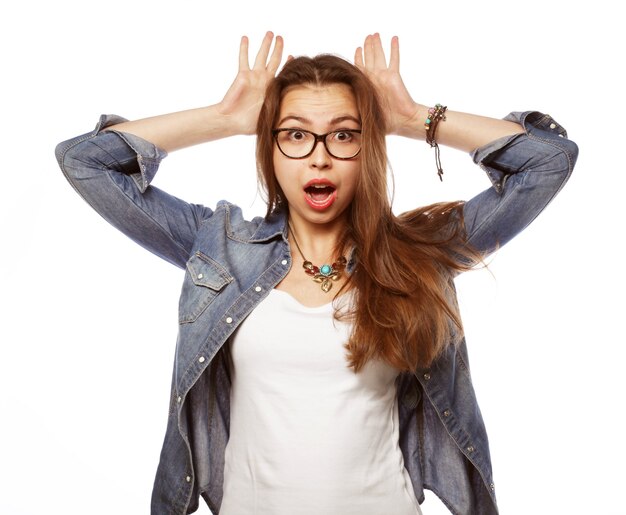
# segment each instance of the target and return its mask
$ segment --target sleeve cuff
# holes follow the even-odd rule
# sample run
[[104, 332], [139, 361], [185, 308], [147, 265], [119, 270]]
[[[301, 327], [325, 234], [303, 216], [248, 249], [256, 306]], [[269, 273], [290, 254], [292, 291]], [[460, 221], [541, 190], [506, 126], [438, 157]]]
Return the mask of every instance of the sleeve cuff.
[[[138, 171], [130, 175], [141, 192], [145, 192], [157, 172], [161, 160], [167, 157], [167, 152], [161, 149], [155, 145], [135, 135], [115, 130], [107, 131], [117, 134], [137, 156]], [[129, 120], [116, 115], [106, 115], [102, 114], [95, 128], [93, 135], [97, 135], [109, 127]]]
[[537, 111], [527, 111], [523, 112], [512, 112], [503, 119], [519, 123], [524, 129], [525, 133], [516, 134], [498, 139], [476, 149], [470, 153], [471, 159], [484, 170], [498, 193], [503, 191], [505, 182], [509, 176], [519, 170], [508, 172], [488, 165], [491, 157], [504, 150], [516, 140], [531, 135], [539, 136], [544, 139], [551, 140], [567, 139], [567, 131], [549, 115], [544, 114]]

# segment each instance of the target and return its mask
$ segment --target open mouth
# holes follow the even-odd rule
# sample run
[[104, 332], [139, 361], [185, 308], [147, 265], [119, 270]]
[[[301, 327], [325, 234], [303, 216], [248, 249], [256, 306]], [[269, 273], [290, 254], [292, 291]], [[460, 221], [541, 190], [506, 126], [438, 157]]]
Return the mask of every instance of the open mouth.
[[317, 184], [311, 184], [305, 187], [305, 199], [309, 205], [315, 209], [325, 209], [331, 205], [336, 200], [336, 188], [328, 183], [319, 183]]

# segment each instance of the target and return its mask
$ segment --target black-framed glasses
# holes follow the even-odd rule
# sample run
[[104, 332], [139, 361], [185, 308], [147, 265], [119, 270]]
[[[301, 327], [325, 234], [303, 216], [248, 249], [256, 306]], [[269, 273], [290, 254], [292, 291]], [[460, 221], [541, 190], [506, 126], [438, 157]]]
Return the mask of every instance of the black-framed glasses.
[[302, 159], [311, 155], [315, 149], [318, 142], [323, 142], [325, 148], [329, 155], [337, 159], [344, 160], [352, 159], [358, 155], [361, 149], [361, 130], [353, 129], [342, 129], [329, 132], [325, 134], [317, 134], [307, 130], [291, 128], [280, 128], [273, 130], [273, 135], [282, 154], [289, 158], [296, 159]]

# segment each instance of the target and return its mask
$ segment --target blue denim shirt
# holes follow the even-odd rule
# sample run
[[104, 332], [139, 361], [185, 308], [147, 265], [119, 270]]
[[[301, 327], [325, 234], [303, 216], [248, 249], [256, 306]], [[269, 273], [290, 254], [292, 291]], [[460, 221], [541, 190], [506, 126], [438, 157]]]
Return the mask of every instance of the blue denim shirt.
[[[237, 327], [289, 271], [292, 262], [284, 213], [246, 221], [237, 205], [221, 201], [215, 209], [183, 202], [150, 184], [165, 153], [148, 142], [130, 134], [101, 130], [123, 120], [114, 116], [103, 116], [94, 131], [59, 144], [56, 150], [60, 168], [77, 192], [110, 223], [153, 253], [186, 270], [179, 306], [179, 325], [167, 428], [153, 491], [151, 514], [180, 515], [196, 511], [201, 494], [213, 512], [218, 513], [222, 497], [224, 456], [229, 434], [230, 384], [225, 343]], [[496, 515], [497, 511], [487, 436], [471, 381], [465, 342], [450, 346], [431, 368], [400, 374], [397, 383], [400, 429], [400, 445], [417, 499], [423, 503], [425, 487], [436, 493], [454, 514]], [[565, 130], [547, 115], [536, 112], [511, 113], [506, 119], [520, 122], [527, 132], [497, 140], [474, 151], [471, 158], [488, 174], [493, 186], [466, 202], [463, 209], [465, 228], [470, 245], [487, 253], [504, 244], [531, 223], [560, 190], [572, 172], [578, 152], [576, 145], [567, 139]]]

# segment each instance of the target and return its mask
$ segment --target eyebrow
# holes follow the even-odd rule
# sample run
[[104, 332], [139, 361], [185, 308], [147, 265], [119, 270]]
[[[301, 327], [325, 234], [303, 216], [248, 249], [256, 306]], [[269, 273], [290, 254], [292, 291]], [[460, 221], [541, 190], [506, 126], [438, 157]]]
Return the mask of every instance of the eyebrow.
[[[278, 125], [282, 125], [285, 121], [290, 120], [294, 120], [301, 123], [310, 125], [314, 122], [304, 117], [293, 115], [288, 115], [279, 121]], [[344, 115], [332, 119], [329, 124], [334, 125], [346, 121], [353, 121], [360, 125], [361, 121], [353, 116], [349, 115]]]

